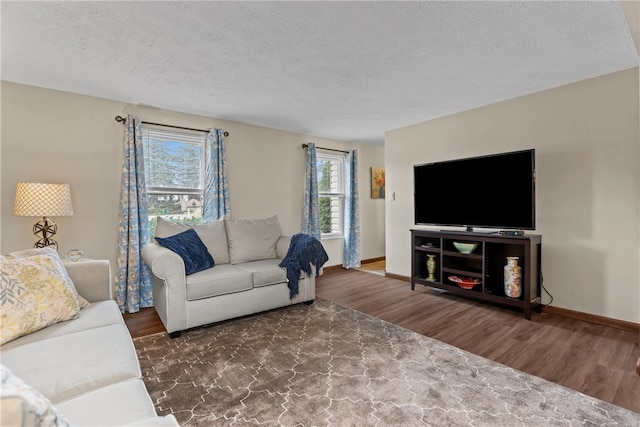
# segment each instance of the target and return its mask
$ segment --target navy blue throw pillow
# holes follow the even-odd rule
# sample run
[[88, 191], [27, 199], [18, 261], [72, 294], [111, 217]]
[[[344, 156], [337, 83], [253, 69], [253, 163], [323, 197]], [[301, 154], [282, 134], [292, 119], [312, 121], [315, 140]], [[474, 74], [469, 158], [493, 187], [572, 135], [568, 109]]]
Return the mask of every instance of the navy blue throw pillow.
[[183, 259], [187, 275], [208, 269], [214, 266], [214, 261], [203, 242], [197, 234], [192, 228], [180, 233], [169, 237], [163, 238], [156, 237], [155, 240], [162, 246], [167, 248], [176, 253]]

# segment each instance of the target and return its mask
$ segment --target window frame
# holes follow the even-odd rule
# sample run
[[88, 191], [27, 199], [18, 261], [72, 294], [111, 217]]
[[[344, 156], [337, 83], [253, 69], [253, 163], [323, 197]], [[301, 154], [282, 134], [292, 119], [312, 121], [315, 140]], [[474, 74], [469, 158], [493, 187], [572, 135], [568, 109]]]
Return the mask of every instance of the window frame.
[[[142, 133], [144, 152], [145, 174], [147, 177], [145, 184], [146, 187], [147, 203], [151, 202], [148, 198], [166, 195], [167, 197], [175, 196], [187, 196], [187, 200], [196, 196], [203, 204], [204, 198], [205, 162], [206, 135], [186, 132], [161, 130], [151, 126], [142, 125]], [[150, 181], [152, 161], [150, 156], [149, 143], [150, 139], [166, 140], [195, 145], [200, 146], [198, 187], [176, 187], [152, 186]], [[180, 218], [176, 218], [177, 214], [150, 214], [149, 217], [150, 226], [156, 216], [160, 216], [174, 220], [181, 221]], [[152, 236], [154, 230], [150, 230]]]
[[345, 209], [346, 193], [346, 153], [339, 153], [332, 151], [317, 149], [316, 154], [316, 166], [319, 172], [321, 162], [325, 161], [338, 162], [337, 175], [337, 182], [338, 191], [321, 191], [318, 185], [318, 201], [320, 205], [320, 199], [324, 197], [333, 198], [337, 198], [339, 205], [337, 212], [339, 216], [338, 223], [339, 230], [328, 233], [321, 232], [321, 239], [331, 239], [344, 238]]

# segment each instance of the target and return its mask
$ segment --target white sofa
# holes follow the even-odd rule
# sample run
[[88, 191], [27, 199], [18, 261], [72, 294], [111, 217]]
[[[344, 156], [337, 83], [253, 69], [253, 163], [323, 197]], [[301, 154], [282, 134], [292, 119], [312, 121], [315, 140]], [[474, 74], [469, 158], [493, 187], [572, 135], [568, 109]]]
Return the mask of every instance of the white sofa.
[[[81, 309], [79, 317], [52, 325], [5, 343], [0, 348], [0, 359], [3, 366], [3, 376], [8, 368], [13, 375], [48, 399], [56, 410], [73, 426], [179, 426], [173, 415], [158, 417], [141, 377], [141, 372], [133, 342], [117, 305], [113, 299], [109, 261], [83, 261], [64, 264], [79, 294], [91, 304]], [[3, 420], [8, 420], [9, 399], [14, 398], [5, 386], [2, 395], [3, 409]]]
[[183, 330], [301, 302], [311, 304], [315, 298], [315, 264], [312, 268], [312, 275], [300, 272], [297, 295], [291, 298], [285, 269], [278, 266], [287, 254], [291, 240], [290, 236], [282, 236], [277, 216], [264, 219], [227, 219], [189, 226], [172, 222], [159, 217], [155, 233], [156, 238], [170, 237], [193, 228], [212, 257], [215, 263], [214, 267], [191, 274], [186, 274], [184, 259], [175, 252], [156, 243], [147, 244], [140, 253], [153, 272], [153, 295], [155, 308], [169, 335], [176, 338]]

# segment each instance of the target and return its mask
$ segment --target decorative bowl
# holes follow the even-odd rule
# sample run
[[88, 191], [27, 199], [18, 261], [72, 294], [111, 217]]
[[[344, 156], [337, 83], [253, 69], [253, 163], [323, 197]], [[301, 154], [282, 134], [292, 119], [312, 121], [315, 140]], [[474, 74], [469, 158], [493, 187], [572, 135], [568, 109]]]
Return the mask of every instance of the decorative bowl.
[[465, 242], [453, 242], [454, 247], [461, 253], [465, 254], [469, 254], [471, 253], [477, 248], [478, 244], [477, 242], [473, 243]]
[[461, 288], [466, 289], [471, 289], [477, 285], [481, 283], [481, 280], [476, 278], [460, 277], [453, 275], [448, 277], [449, 280], [459, 285]]
[[67, 251], [66, 256], [68, 260], [72, 262], [76, 262], [80, 260], [81, 259], [83, 255], [83, 251], [80, 249], [71, 249]]

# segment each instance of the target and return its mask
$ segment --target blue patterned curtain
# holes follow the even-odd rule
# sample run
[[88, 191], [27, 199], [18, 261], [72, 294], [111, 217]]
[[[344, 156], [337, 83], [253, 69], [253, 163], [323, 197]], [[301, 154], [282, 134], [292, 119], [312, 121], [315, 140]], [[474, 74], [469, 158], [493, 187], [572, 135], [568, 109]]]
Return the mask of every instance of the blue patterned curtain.
[[314, 236], [319, 240], [321, 239], [318, 199], [317, 164], [316, 148], [314, 143], [308, 143], [306, 150], [305, 184], [304, 193], [304, 200], [302, 226], [302, 233]]
[[358, 181], [357, 154], [357, 150], [349, 150], [346, 161], [346, 189], [345, 212], [344, 246], [343, 257], [343, 267], [348, 268], [359, 267], [361, 263], [359, 247], [360, 243], [359, 212]]
[[205, 148], [205, 176], [203, 210], [203, 219], [205, 222], [214, 221], [230, 215], [230, 209], [229, 188], [227, 172], [227, 166], [225, 154], [225, 148], [222, 129], [216, 129], [209, 132], [206, 137]]
[[117, 272], [115, 288], [116, 300], [122, 312], [135, 313], [141, 308], [153, 306], [151, 272], [149, 268], [140, 257], [140, 252], [143, 246], [149, 243], [149, 224], [145, 184], [141, 122], [139, 118], [128, 115], [124, 124], [125, 129], [123, 143], [124, 156], [122, 170], [119, 225]]

